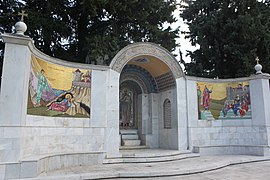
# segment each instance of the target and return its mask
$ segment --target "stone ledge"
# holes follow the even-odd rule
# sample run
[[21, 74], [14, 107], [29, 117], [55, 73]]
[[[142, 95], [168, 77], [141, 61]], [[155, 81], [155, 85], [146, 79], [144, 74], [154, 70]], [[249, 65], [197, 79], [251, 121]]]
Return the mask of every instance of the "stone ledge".
[[203, 156], [206, 155], [250, 155], [265, 156], [269, 156], [270, 154], [270, 146], [266, 145], [216, 145], [212, 146], [193, 146], [193, 152], [198, 153]]
[[1, 178], [6, 179], [11, 179], [30, 178], [34, 178], [41, 174], [45, 172], [57, 170], [63, 168], [78, 166], [84, 166], [97, 165], [101, 164], [105, 156], [105, 152], [98, 151], [96, 152], [80, 152], [72, 153], [54, 154], [35, 156], [31, 156], [23, 159], [19, 162], [8, 162], [0, 164], [1, 169], [0, 170]]
[[183, 160], [183, 159], [199, 157], [201, 155], [194, 153], [187, 153], [183, 154], [179, 153], [177, 154], [170, 154], [162, 156], [137, 157], [128, 157], [117, 158], [105, 159], [103, 162], [103, 164], [108, 164], [133, 163], [152, 163], [163, 162], [174, 161]]
[[134, 167], [133, 164], [125, 164], [122, 168], [114, 167], [116, 165], [105, 165], [108, 167], [104, 168], [100, 167], [100, 168], [96, 167], [90, 168], [84, 171], [80, 170], [70, 169], [70, 172], [64, 171], [59, 171], [58, 173], [54, 173], [50, 175], [46, 175], [31, 179], [32, 180], [45, 180], [52, 179], [50, 180], [63, 179], [79, 179], [77, 180], [86, 179], [108, 179], [125, 178], [129, 179], [134, 178], [149, 178], [154, 179], [157, 177], [167, 177], [187, 175], [196, 174], [211, 171], [230, 166], [240, 164], [256, 162], [265, 161], [269, 161], [270, 157], [260, 157], [244, 156], [240, 158], [236, 158], [232, 156], [225, 156], [221, 158], [206, 158], [199, 160], [195, 158], [192, 163], [186, 162], [188, 161], [184, 162], [180, 167], [176, 167], [169, 164], [167, 164], [167, 168], [161, 169], [162, 168], [153, 167], [149, 166], [149, 169], [145, 169], [145, 166], [141, 167], [141, 168], [137, 166], [133, 169], [130, 167]]

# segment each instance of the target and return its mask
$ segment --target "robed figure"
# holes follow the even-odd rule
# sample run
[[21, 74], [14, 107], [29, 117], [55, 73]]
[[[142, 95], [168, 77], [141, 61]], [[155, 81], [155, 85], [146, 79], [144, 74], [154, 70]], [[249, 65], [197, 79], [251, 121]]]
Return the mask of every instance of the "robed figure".
[[212, 93], [212, 90], [209, 90], [205, 84], [204, 92], [203, 90], [202, 104], [204, 108], [204, 110], [209, 110], [210, 102], [210, 93]]
[[131, 106], [132, 100], [130, 95], [127, 90], [128, 89], [124, 89], [124, 90], [120, 99], [121, 112], [123, 127], [127, 128], [130, 124], [131, 112]]

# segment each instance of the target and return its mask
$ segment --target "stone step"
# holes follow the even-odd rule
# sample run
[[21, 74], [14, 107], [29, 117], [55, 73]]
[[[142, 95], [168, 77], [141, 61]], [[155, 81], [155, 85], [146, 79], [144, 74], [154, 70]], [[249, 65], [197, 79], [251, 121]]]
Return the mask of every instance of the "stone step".
[[144, 145], [139, 145], [141, 146], [120, 146], [119, 149], [122, 150], [131, 150], [144, 149], [149, 149], [149, 147]]
[[124, 140], [126, 139], [122, 140], [123, 142], [123, 146], [139, 146], [141, 144], [141, 140]]
[[136, 134], [124, 134], [123, 136], [122, 134], [122, 139], [125, 140], [139, 140], [139, 136]]
[[130, 134], [138, 134], [138, 130], [136, 129], [120, 129], [120, 133], [121, 135]]
[[196, 153], [186, 153], [184, 154], [178, 154], [170, 155], [160, 156], [154, 157], [156, 156], [148, 157], [135, 157], [129, 156], [131, 157], [113, 158], [105, 159], [103, 160], [103, 164], [111, 164], [128, 163], [146, 163], [163, 162], [172, 161], [176, 161], [184, 159], [191, 158], [200, 157], [200, 154]]

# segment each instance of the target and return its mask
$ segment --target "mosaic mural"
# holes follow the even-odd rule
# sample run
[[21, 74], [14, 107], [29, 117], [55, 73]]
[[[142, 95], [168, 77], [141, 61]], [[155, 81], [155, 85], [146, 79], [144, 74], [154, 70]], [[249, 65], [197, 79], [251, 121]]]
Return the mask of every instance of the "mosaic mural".
[[197, 82], [197, 87], [198, 109], [198, 115], [199, 119], [204, 120], [230, 119], [251, 119], [251, 108], [250, 101], [249, 82], [245, 81], [245, 82], [221, 83], [215, 83]]
[[83, 69], [78, 69], [70, 68], [50, 63], [39, 59], [32, 55], [31, 66], [29, 81], [29, 85], [28, 106], [27, 113], [31, 115], [51, 116], [78, 117], [90, 117], [90, 113], [91, 75], [91, 71]]

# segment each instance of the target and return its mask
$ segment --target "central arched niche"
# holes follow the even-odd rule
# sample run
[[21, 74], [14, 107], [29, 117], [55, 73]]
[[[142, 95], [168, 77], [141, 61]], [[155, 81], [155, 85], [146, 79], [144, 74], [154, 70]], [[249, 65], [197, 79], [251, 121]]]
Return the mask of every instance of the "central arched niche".
[[[132, 51], [131, 54], [121, 50], [120, 53], [125, 54], [123, 59], [118, 56], [120, 63], [115, 58], [110, 67], [116, 71], [120, 71], [119, 89], [120, 97], [123, 89], [128, 89], [129, 93], [133, 96], [132, 122], [130, 128], [138, 129], [140, 138], [143, 145], [147, 145], [151, 148], [178, 149], [177, 115], [176, 81], [176, 78], [182, 77], [182, 71], [179, 65], [173, 57], [166, 51], [158, 46], [161, 51], [157, 51], [155, 44], [155, 55], [149, 55], [150, 50], [146, 48], [144, 52], [140, 51], [136, 54], [133, 49], [127, 48], [126, 51]], [[171, 104], [170, 108], [164, 108], [164, 103], [169, 101]], [[168, 121], [164, 118], [169, 118], [171, 124], [170, 128], [164, 124]], [[158, 58], [164, 58], [162, 60]], [[121, 118], [121, 112], [120, 114], [120, 120]], [[121, 121], [120, 123], [120, 129], [121, 127]]]
[[175, 79], [176, 79], [180, 78], [184, 76], [184, 74], [180, 66], [180, 65], [175, 58], [169, 51], [162, 47], [153, 43], [143, 42], [141, 43], [137, 43], [131, 44], [120, 50], [112, 60], [110, 64], [110, 68], [115, 71], [119, 73], [121, 73], [122, 70], [127, 63], [131, 60], [141, 56], [148, 56], [153, 57], [160, 60], [165, 64], [166, 64], [172, 73]]

